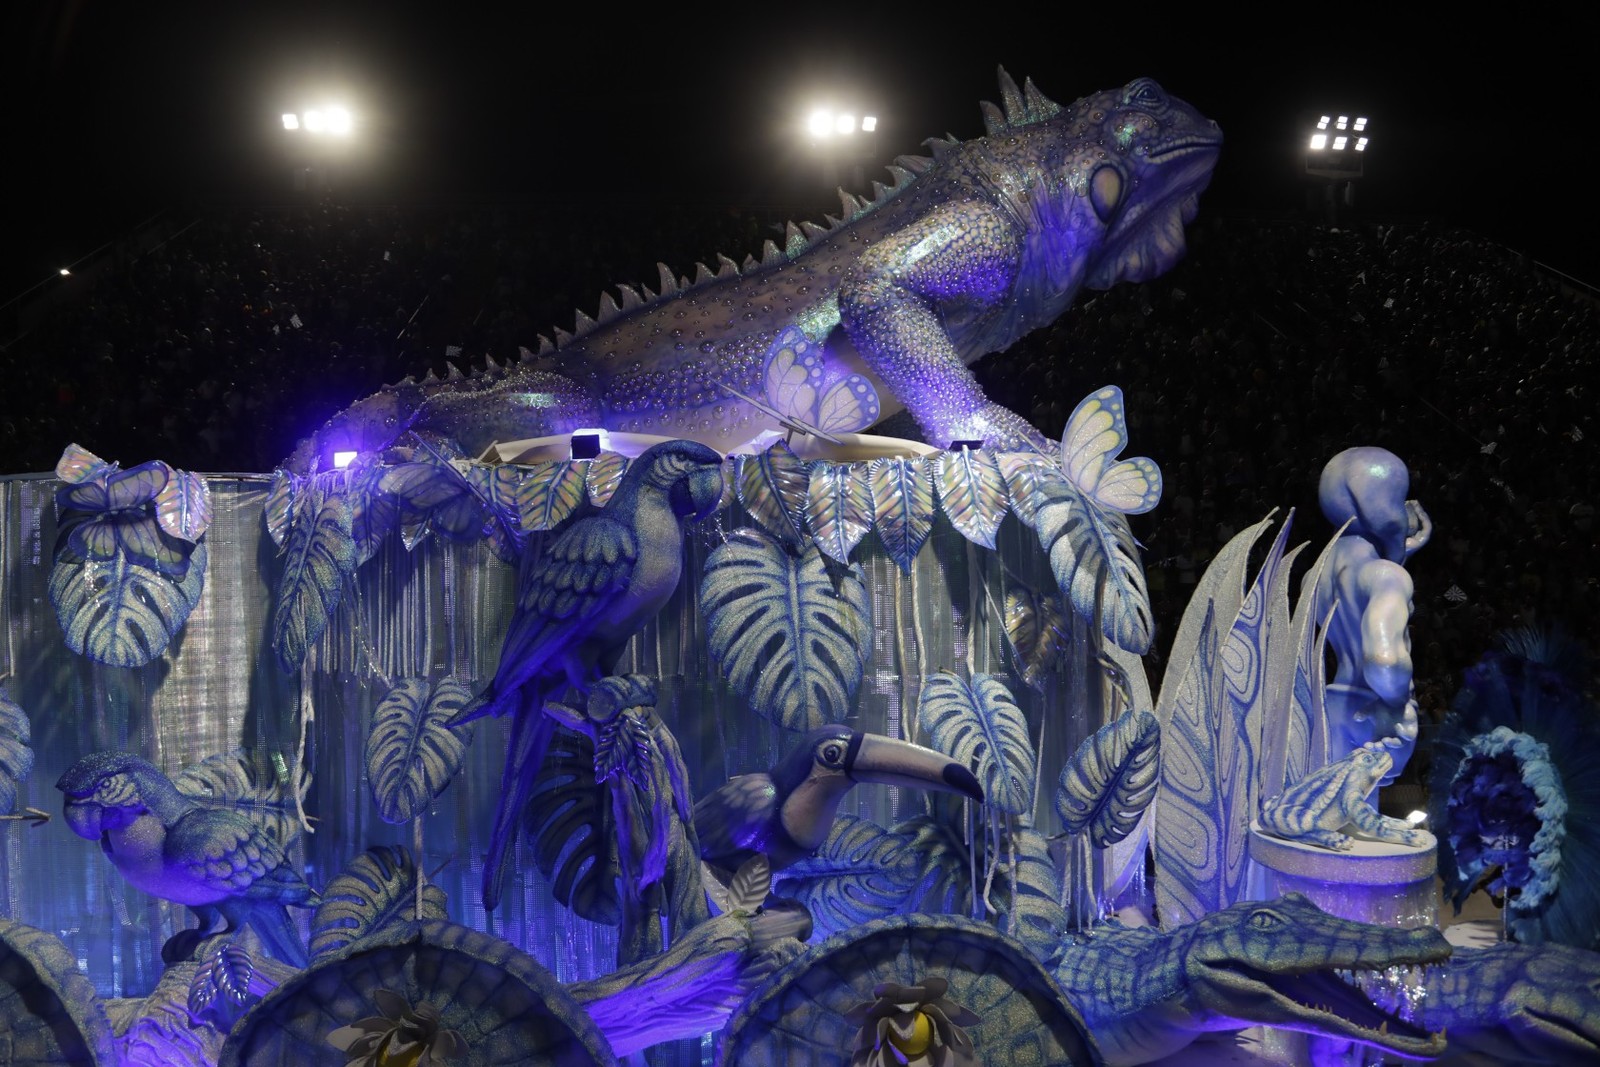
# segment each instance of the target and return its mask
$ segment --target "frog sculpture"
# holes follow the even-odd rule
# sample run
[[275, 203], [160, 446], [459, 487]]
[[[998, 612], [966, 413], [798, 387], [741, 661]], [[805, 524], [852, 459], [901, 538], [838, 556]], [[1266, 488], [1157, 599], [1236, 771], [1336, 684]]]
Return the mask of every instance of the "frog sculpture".
[[1382, 742], [1372, 742], [1354, 750], [1347, 756], [1317, 770], [1283, 792], [1262, 802], [1259, 820], [1261, 831], [1282, 839], [1305, 842], [1336, 851], [1349, 851], [1358, 837], [1422, 848], [1430, 842], [1430, 835], [1411, 827], [1406, 821], [1379, 814], [1365, 799], [1390, 770], [1394, 760]]

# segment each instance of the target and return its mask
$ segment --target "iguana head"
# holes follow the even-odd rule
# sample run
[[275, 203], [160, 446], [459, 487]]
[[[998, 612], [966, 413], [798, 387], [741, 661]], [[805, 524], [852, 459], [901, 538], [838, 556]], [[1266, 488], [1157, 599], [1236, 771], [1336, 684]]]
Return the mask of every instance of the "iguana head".
[[1292, 893], [1272, 901], [1245, 902], [1204, 917], [1185, 930], [1190, 939], [1182, 960], [1196, 1008], [1210, 1013], [1208, 1030], [1265, 1025], [1364, 1043], [1406, 1058], [1436, 1057], [1445, 1050], [1445, 1039], [1382, 1009], [1338, 972], [1370, 972], [1445, 962], [1452, 949], [1438, 930], [1430, 927], [1407, 930], [1340, 919], [1321, 910], [1303, 895]]
[[1103, 290], [1123, 281], [1146, 281], [1175, 266], [1185, 251], [1184, 227], [1197, 213], [1199, 195], [1209, 183], [1223, 139], [1219, 126], [1182, 101], [1170, 96], [1153, 80], [1142, 77], [1117, 90], [1103, 91], [1078, 102], [1071, 109], [1097, 151], [1088, 159], [1077, 162], [1081, 194], [1105, 231], [1085, 284]]

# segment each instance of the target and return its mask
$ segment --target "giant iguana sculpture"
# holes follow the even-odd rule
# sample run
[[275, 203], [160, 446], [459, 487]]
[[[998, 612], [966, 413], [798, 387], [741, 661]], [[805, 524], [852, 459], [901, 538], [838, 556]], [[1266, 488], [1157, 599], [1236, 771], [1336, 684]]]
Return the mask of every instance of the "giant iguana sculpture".
[[621, 303], [605, 293], [597, 320], [579, 313], [575, 333], [561, 331], [532, 358], [478, 375], [388, 386], [342, 412], [299, 449], [287, 465], [298, 472], [329, 461], [333, 449], [377, 451], [409, 429], [439, 433], [475, 454], [491, 443], [594, 427], [694, 439], [727, 453], [791, 416], [846, 433], [904, 406], [934, 445], [980, 439], [993, 448], [1049, 448], [1043, 436], [1019, 416], [987, 399], [966, 365], [1056, 319], [1084, 285], [1099, 289], [1155, 277], [1185, 252], [1184, 233], [1217, 160], [1222, 135], [1216, 125], [1145, 77], [1061, 107], [1027, 81], [1021, 89], [1000, 70], [1001, 107], [984, 103], [985, 137], [931, 140], [932, 157], [901, 157], [890, 170], [897, 182], [868, 201], [843, 192], [844, 214], [827, 227], [790, 225], [783, 250], [769, 241], [760, 261], [747, 257], [742, 268], [724, 256], [715, 274], [701, 264], [697, 280], [677, 279], [663, 264], [659, 294], [620, 285]]
[[1099, 1059], [1106, 1067], [1129, 1067], [1169, 1056], [1206, 1033], [1262, 1025], [1363, 1044], [1409, 1059], [1438, 1057], [1445, 1049], [1444, 1037], [1382, 1009], [1338, 974], [1443, 963], [1452, 950], [1438, 930], [1430, 927], [1407, 930], [1350, 921], [1327, 914], [1302, 895], [1291, 893], [1273, 901], [1243, 902], [1165, 933], [1153, 928], [1116, 928], [1098, 931], [1062, 952], [1054, 975], [1083, 1017]]

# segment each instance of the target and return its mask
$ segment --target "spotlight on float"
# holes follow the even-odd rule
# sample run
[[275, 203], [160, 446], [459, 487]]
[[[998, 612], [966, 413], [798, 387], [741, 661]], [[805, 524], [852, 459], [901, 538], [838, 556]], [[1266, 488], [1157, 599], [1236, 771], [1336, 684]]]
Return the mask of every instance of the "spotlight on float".
[[288, 131], [294, 131], [300, 129], [301, 125], [298, 114], [292, 113], [283, 113], [282, 118], [283, 128]]
[[984, 439], [959, 439], [961, 440], [952, 440], [949, 451], [954, 451], [981, 450], [984, 444]]
[[342, 450], [333, 452], [333, 461], [335, 469], [342, 469], [347, 467], [354, 462], [359, 453], [352, 450]]
[[1428, 818], [1428, 813], [1424, 810], [1419, 809], [1411, 811], [1406, 817], [1406, 822], [1413, 827], [1420, 827], [1424, 825]]
[[329, 132], [339, 136], [348, 136], [353, 126], [351, 114], [347, 109], [340, 107], [333, 107], [328, 112], [327, 119]]

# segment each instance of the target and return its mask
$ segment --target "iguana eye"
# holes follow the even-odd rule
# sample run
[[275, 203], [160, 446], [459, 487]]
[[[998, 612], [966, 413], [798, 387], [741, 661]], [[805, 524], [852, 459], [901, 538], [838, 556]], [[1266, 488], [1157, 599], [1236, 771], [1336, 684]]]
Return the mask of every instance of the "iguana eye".
[[1121, 174], [1113, 166], [1102, 166], [1095, 171], [1089, 183], [1089, 196], [1092, 207], [1101, 222], [1108, 222], [1121, 204], [1124, 188], [1124, 184]]
[[1124, 95], [1125, 103], [1146, 107], [1158, 107], [1164, 105], [1166, 101], [1165, 95], [1156, 83], [1148, 79], [1141, 79], [1130, 84], [1127, 88]]

